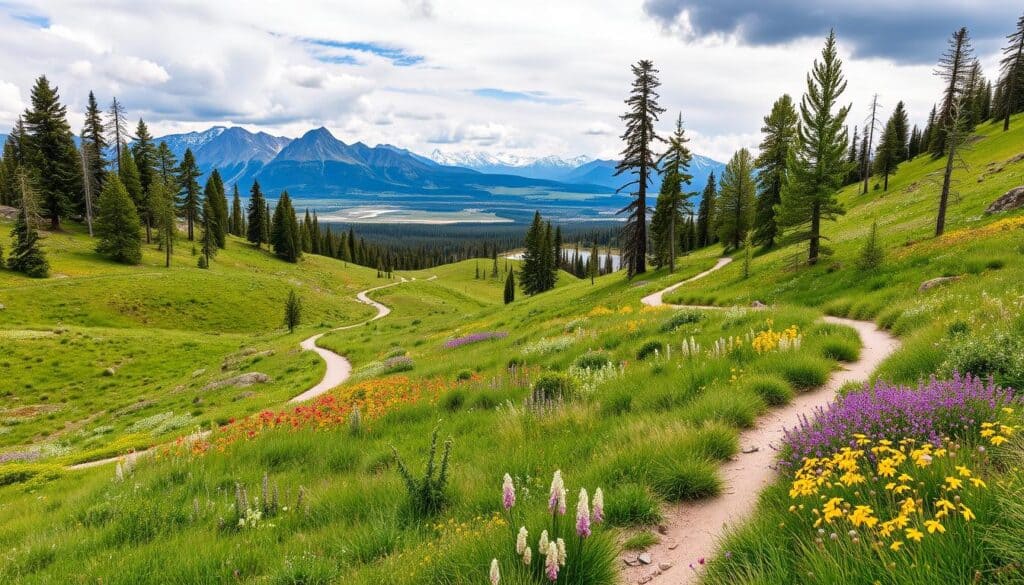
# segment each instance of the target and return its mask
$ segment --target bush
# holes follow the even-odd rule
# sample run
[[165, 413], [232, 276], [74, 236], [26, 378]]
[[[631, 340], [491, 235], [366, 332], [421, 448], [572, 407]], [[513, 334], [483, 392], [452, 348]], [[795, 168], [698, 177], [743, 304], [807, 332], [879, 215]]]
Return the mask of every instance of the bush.
[[664, 352], [664, 344], [659, 340], [649, 340], [643, 344], [637, 352], [636, 359], [641, 361], [646, 359], [657, 353], [659, 354]]
[[854, 362], [859, 358], [860, 350], [860, 343], [846, 339], [842, 339], [834, 337], [824, 339], [821, 343], [821, 355], [828, 359], [844, 362]]
[[999, 383], [1019, 388], [1024, 388], [1024, 338], [1005, 331], [997, 331], [986, 335], [958, 336], [949, 344], [947, 357], [942, 366], [943, 371], [950, 373], [957, 372], [983, 377], [991, 376]]
[[714, 496], [721, 491], [722, 483], [718, 476], [717, 465], [709, 461], [696, 458], [682, 458], [670, 457], [661, 459], [653, 464], [650, 475], [650, 479], [652, 487], [656, 493], [666, 500], [674, 502], [694, 500]]
[[765, 405], [759, 396], [740, 389], [734, 392], [714, 391], [708, 392], [694, 401], [683, 410], [682, 419], [693, 424], [702, 424], [712, 421], [721, 421], [734, 427], [747, 428], [752, 427], [757, 417], [763, 410]]
[[399, 454], [397, 448], [392, 446], [394, 459], [406, 488], [409, 501], [409, 507], [414, 516], [421, 519], [429, 517], [439, 512], [444, 508], [448, 501], [446, 490], [449, 474], [449, 461], [452, 444], [452, 438], [445, 440], [439, 471], [435, 466], [438, 432], [436, 428], [432, 434], [428, 458], [423, 477], [418, 478], [413, 476]]
[[601, 397], [600, 408], [600, 414], [604, 417], [610, 417], [622, 415], [631, 411], [634, 393], [631, 388], [621, 388], [612, 392], [606, 393]]
[[58, 478], [63, 475], [64, 471], [62, 467], [58, 465], [38, 463], [6, 463], [0, 466], [0, 486], [4, 486], [18, 483], [33, 482], [40, 482], [52, 480]]
[[574, 364], [577, 368], [584, 369], [599, 370], [612, 364], [611, 360], [606, 354], [601, 352], [591, 351], [580, 356], [576, 359]]
[[472, 372], [467, 369], [461, 369], [456, 375], [455, 379], [458, 381], [463, 381], [468, 380], [472, 378]]
[[799, 390], [805, 390], [821, 386], [827, 381], [832, 366], [825, 359], [816, 356], [788, 353], [774, 353], [762, 362], [762, 369], [767, 373], [776, 373], [786, 380], [795, 388]]
[[534, 384], [533, 390], [535, 398], [549, 400], [555, 400], [559, 398], [568, 399], [574, 394], [575, 386], [574, 381], [565, 374], [555, 373], [547, 373], [540, 376]]
[[458, 389], [451, 391], [441, 397], [440, 404], [444, 409], [450, 412], [455, 412], [462, 409], [466, 402], [467, 398], [467, 392], [463, 389]]
[[655, 497], [642, 486], [635, 483], [625, 483], [609, 490], [605, 500], [605, 518], [608, 524], [612, 526], [622, 527], [644, 525], [653, 525], [662, 520], [659, 504]]
[[785, 380], [773, 375], [763, 374], [750, 376], [743, 382], [743, 387], [749, 391], [761, 397], [768, 406], [777, 406], [788, 404], [792, 399], [794, 395], [793, 387]]
[[877, 269], [884, 262], [884, 250], [878, 241], [877, 226], [877, 222], [872, 224], [871, 230], [859, 254], [857, 261], [857, 267], [860, 271], [867, 272]]
[[684, 325], [689, 324], [697, 323], [703, 320], [705, 316], [703, 312], [695, 310], [682, 310], [675, 313], [661, 326], [660, 330], [665, 333], [672, 332]]

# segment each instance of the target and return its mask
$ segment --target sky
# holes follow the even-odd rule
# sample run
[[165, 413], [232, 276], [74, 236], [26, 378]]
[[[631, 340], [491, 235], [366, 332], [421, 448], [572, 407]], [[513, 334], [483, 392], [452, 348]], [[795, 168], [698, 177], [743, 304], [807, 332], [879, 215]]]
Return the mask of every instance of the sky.
[[942, 89], [933, 69], [954, 29], [967, 25], [987, 77], [996, 78], [999, 49], [1022, 9], [1009, 0], [597, 0], [372, 0], [137, 2], [124, 0], [0, 2], [0, 132], [6, 132], [27, 103], [34, 78], [43, 73], [59, 87], [74, 131], [79, 131], [89, 90], [105, 105], [116, 95], [133, 120], [142, 116], [156, 136], [229, 124], [291, 137], [324, 125], [344, 142], [387, 143], [425, 154], [434, 150], [614, 158], [621, 149], [622, 115], [631, 80], [630, 64], [651, 58], [660, 72], [663, 115], [659, 128], [667, 133], [681, 113], [694, 151], [725, 162], [739, 147], [757, 149], [763, 117], [783, 92], [800, 99], [808, 72], [830, 28], [835, 27], [849, 85], [842, 102], [853, 104], [850, 124], [863, 123], [873, 94], [878, 93], [884, 117], [903, 99], [913, 122], [922, 123]]

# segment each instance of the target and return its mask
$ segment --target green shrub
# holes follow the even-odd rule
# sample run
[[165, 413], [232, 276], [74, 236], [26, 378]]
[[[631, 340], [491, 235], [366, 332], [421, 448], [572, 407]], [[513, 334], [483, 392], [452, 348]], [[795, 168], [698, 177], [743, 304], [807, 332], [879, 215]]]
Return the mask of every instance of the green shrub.
[[573, 379], [564, 374], [558, 373], [545, 373], [538, 378], [534, 384], [533, 388], [534, 396], [539, 399], [554, 400], [559, 398], [568, 399], [573, 396], [575, 389], [575, 383]]
[[685, 421], [698, 425], [713, 421], [720, 421], [735, 427], [744, 428], [752, 427], [757, 417], [765, 409], [765, 404], [760, 397], [741, 389], [732, 392], [720, 391], [709, 391], [695, 400], [684, 408], [681, 417]]
[[61, 477], [64, 472], [63, 468], [59, 465], [39, 463], [23, 463], [15, 462], [0, 465], [0, 486], [10, 485], [20, 483], [49, 481]]
[[685, 309], [674, 313], [659, 329], [664, 333], [672, 332], [684, 325], [697, 323], [705, 319], [705, 314], [701, 311]]
[[610, 526], [624, 527], [655, 524], [662, 519], [659, 503], [656, 498], [641, 485], [634, 483], [624, 483], [608, 489], [605, 500], [605, 518]]
[[649, 340], [643, 344], [637, 352], [636, 359], [641, 361], [656, 354], [664, 353], [664, 344], [659, 340]]
[[1024, 387], [1024, 337], [1005, 330], [998, 330], [987, 334], [956, 337], [948, 346], [946, 359], [941, 366], [945, 373], [959, 372], [963, 374], [969, 373], [981, 377], [992, 376], [998, 383], [1017, 388]]
[[467, 398], [467, 393], [465, 389], [456, 389], [443, 395], [440, 400], [440, 404], [442, 408], [449, 412], [455, 412], [462, 409], [466, 402]]
[[761, 360], [761, 371], [768, 373], [776, 373], [786, 380], [795, 388], [799, 390], [805, 390], [821, 386], [827, 381], [831, 368], [831, 364], [823, 358], [810, 355], [787, 352], [776, 352]]
[[456, 375], [456, 381], [463, 381], [468, 380], [472, 378], [472, 372], [467, 369], [461, 369]]
[[652, 532], [646, 530], [637, 533], [631, 536], [624, 541], [622, 545], [623, 549], [633, 551], [644, 550], [660, 542], [660, 538]]
[[620, 416], [631, 411], [632, 407], [634, 393], [631, 388], [624, 388], [620, 387], [614, 391], [609, 392], [601, 396], [600, 407], [600, 414], [604, 417]]
[[579, 368], [584, 369], [599, 370], [612, 364], [611, 360], [605, 353], [601, 352], [591, 351], [580, 356], [575, 360], [574, 365]]
[[860, 350], [860, 343], [835, 337], [830, 337], [823, 340], [820, 347], [821, 355], [828, 359], [844, 362], [854, 362], [859, 358]]
[[790, 384], [785, 380], [777, 376], [765, 374], [751, 376], [745, 379], [742, 386], [747, 390], [759, 396], [768, 406], [777, 406], [788, 404], [792, 399], [794, 395], [794, 391]]
[[441, 511], [446, 505], [448, 501], [446, 490], [449, 474], [449, 462], [452, 444], [452, 438], [447, 439], [444, 444], [439, 471], [435, 466], [438, 432], [436, 428], [432, 433], [430, 447], [424, 475], [418, 478], [413, 476], [399, 454], [397, 448], [392, 445], [394, 460], [407, 491], [409, 508], [415, 517], [421, 519], [430, 517]]
[[675, 457], [667, 457], [653, 463], [650, 475], [650, 480], [653, 490], [664, 499], [674, 502], [694, 500], [714, 496], [721, 491], [722, 483], [717, 474], [717, 465], [709, 461], [697, 458], [687, 457], [683, 458]]

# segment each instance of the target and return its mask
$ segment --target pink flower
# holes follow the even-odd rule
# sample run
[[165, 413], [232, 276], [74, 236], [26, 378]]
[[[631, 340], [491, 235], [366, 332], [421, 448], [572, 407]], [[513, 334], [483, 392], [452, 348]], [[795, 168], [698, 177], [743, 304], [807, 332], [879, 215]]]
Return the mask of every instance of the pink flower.
[[595, 490], [592, 505], [592, 520], [594, 524], [599, 524], [603, 522], [604, 518], [603, 492], [600, 487]]
[[576, 517], [576, 530], [578, 535], [585, 538], [591, 535], [589, 500], [586, 489], [583, 487], [580, 491]]
[[553, 513], [557, 510], [559, 514], [565, 514], [565, 489], [560, 470], [555, 470], [550, 488], [549, 503], [549, 511]]
[[510, 475], [506, 473], [504, 476], [503, 489], [503, 505], [505, 510], [509, 510], [514, 506], [516, 499], [516, 494], [513, 481]]
[[499, 564], [497, 559], [493, 559], [491, 564], [489, 576], [491, 585], [499, 585], [500, 581], [500, 575]]
[[559, 556], [557, 546], [555, 542], [549, 542], [545, 565], [547, 578], [553, 582], [557, 580], [559, 569]]

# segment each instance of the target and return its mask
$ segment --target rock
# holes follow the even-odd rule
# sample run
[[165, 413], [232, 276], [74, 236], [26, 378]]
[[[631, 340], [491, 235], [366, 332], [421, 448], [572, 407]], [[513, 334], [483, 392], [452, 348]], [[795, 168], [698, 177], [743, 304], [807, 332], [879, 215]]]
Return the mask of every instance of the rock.
[[752, 302], [751, 307], [754, 308], [764, 308], [768, 305], [758, 300], [756, 300]]
[[670, 550], [674, 550], [679, 547], [678, 543], [672, 543], [667, 547], [669, 551]]
[[18, 208], [8, 206], [0, 205], [0, 217], [10, 220], [14, 220], [17, 216], [19, 212]]
[[658, 532], [663, 535], [666, 535], [668, 532], [668, 527], [663, 524], [659, 524], [657, 527]]
[[638, 555], [637, 559], [641, 564], [648, 565], [652, 564], [652, 558], [650, 553], [643, 553]]
[[115, 375], [116, 371], [113, 367], [107, 367], [103, 372], [103, 376], [109, 377]]
[[642, 577], [637, 581], [638, 584], [643, 585], [649, 583], [653, 580], [654, 576], [653, 574], [649, 574]]
[[191, 377], [194, 378], [198, 377], [202, 375], [206, 372], [206, 368], [202, 368], [192, 372]]
[[256, 393], [252, 391], [245, 391], [233, 397], [232, 401], [238, 402], [237, 401], [246, 399], [255, 395]]
[[256, 384], [266, 383], [270, 380], [269, 376], [263, 373], [257, 372], [249, 372], [222, 380], [212, 382], [203, 387], [203, 391], [213, 390], [225, 387], [247, 387]]
[[1009, 211], [1024, 207], [1024, 186], [1019, 186], [1008, 191], [992, 203], [988, 207], [985, 211], [986, 214], [990, 214]]
[[947, 277], [940, 277], [931, 279], [924, 282], [919, 286], [918, 292], [923, 292], [948, 283], [958, 281], [964, 278], [964, 276], [949, 276]]
[[744, 454], [748, 454], [755, 453], [759, 451], [759, 448], [756, 446], [752, 446], [747, 448], [742, 449], [742, 453]]
[[665, 571], [669, 570], [673, 566], [671, 562], [666, 562], [662, 561], [658, 565], [659, 570], [664, 572]]

